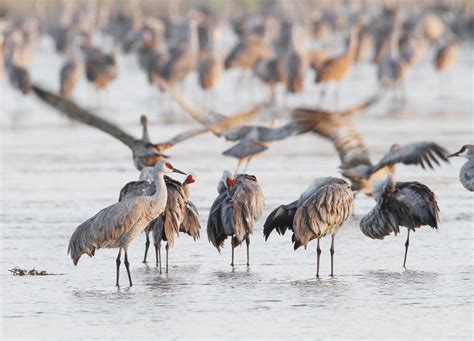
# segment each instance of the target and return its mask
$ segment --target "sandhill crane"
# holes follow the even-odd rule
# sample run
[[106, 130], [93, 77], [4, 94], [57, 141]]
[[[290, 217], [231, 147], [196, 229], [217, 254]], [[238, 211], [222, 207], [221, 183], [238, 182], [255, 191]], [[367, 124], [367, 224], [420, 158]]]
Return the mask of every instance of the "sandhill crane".
[[370, 159], [363, 137], [349, 119], [343, 115], [300, 108], [293, 110], [294, 120], [306, 128], [332, 141], [339, 154], [342, 163], [340, 167], [343, 176], [351, 180], [353, 190], [368, 195], [372, 195], [372, 186], [377, 180], [385, 179], [387, 175], [395, 172], [395, 163], [402, 163], [408, 165], [419, 165], [423, 168], [434, 168], [435, 165], [439, 165], [441, 160], [448, 162], [446, 149], [433, 142], [417, 142], [404, 145], [394, 144], [389, 151], [377, 164], [373, 165]]
[[453, 67], [456, 63], [458, 58], [459, 52], [459, 42], [453, 39], [449, 41], [446, 45], [443, 46], [437, 51], [434, 62], [436, 70], [439, 71], [443, 71]]
[[346, 50], [343, 54], [333, 58], [329, 58], [319, 69], [316, 76], [315, 83], [321, 83], [336, 82], [342, 79], [347, 75], [350, 70], [352, 65], [356, 47], [357, 43], [359, 28], [358, 26], [352, 26], [350, 33], [350, 37], [349, 44]]
[[202, 52], [198, 67], [198, 78], [201, 88], [205, 90], [212, 89], [216, 87], [221, 77], [224, 68], [223, 59], [219, 52], [217, 47], [219, 42], [220, 33], [220, 29], [210, 24], [208, 24], [207, 30], [210, 31], [207, 44], [208, 44]]
[[285, 62], [283, 58], [279, 57], [275, 57], [270, 59], [260, 60], [255, 64], [252, 70], [255, 76], [263, 82], [269, 86], [270, 92], [270, 98], [269, 102], [274, 105], [276, 98], [276, 86], [279, 82], [286, 86], [287, 82], [285, 71]]
[[185, 40], [175, 47], [171, 49], [168, 58], [164, 63], [161, 69], [160, 75], [172, 86], [185, 80], [188, 75], [194, 70], [198, 62], [198, 46], [196, 29], [197, 23], [197, 18], [192, 17], [187, 20], [187, 27]]
[[[285, 20], [281, 23], [279, 37], [273, 44], [274, 55], [270, 58], [270, 54], [265, 58], [259, 58], [252, 68], [254, 75], [266, 84], [267, 84], [270, 90], [270, 103], [274, 104], [276, 99], [276, 85], [279, 83], [283, 84], [286, 88], [288, 84], [287, 71], [288, 71], [287, 62], [292, 53], [294, 54], [294, 48], [290, 48], [292, 37], [292, 22]], [[295, 63], [289, 63], [293, 66], [292, 73], [293, 75], [298, 74], [298, 57], [294, 58]]]
[[108, 54], [95, 47], [90, 47], [84, 46], [83, 49], [84, 55], [86, 79], [95, 85], [96, 89], [103, 89], [112, 81], [117, 77], [118, 67], [118, 63], [117, 56], [113, 54]]
[[280, 206], [273, 210], [265, 221], [264, 228], [264, 235], [266, 240], [275, 228], [279, 234], [284, 235], [287, 229], [292, 230], [293, 232], [292, 240], [295, 250], [302, 246], [306, 249], [309, 241], [317, 238], [317, 268], [316, 277], [319, 278], [319, 268], [321, 251], [319, 242], [321, 238], [327, 235], [331, 235], [332, 240], [330, 249], [331, 257], [331, 276], [333, 276], [333, 262], [335, 235], [343, 224], [345, 223], [352, 213], [354, 199], [349, 184], [341, 179], [333, 177], [325, 177], [314, 180], [312, 184], [303, 192], [297, 200], [289, 204]]
[[[165, 270], [168, 274], [168, 258], [169, 248], [173, 246], [175, 238], [180, 232], [188, 234], [196, 241], [200, 236], [200, 230], [199, 215], [196, 207], [192, 202], [188, 200], [190, 192], [189, 186], [196, 181], [196, 174], [188, 174], [183, 184], [166, 176], [165, 181], [168, 193], [168, 198], [165, 210], [161, 216], [150, 224], [150, 228], [153, 233], [156, 260], [157, 266], [159, 263], [159, 271], [162, 272], [161, 251], [161, 241], [167, 241], [165, 248], [166, 252], [166, 261]], [[145, 250], [144, 262], [146, 262], [146, 256], [148, 248], [148, 243]]]
[[173, 167], [171, 163], [165, 161], [161, 161], [154, 166], [153, 173], [154, 182], [156, 190], [155, 194], [151, 196], [139, 196], [123, 200], [108, 207], [103, 209], [77, 227], [70, 239], [68, 250], [75, 266], [83, 254], [94, 256], [96, 249], [104, 248], [119, 248], [119, 252], [116, 260], [117, 270], [116, 285], [119, 286], [119, 270], [121, 262], [121, 251], [124, 250], [124, 262], [127, 272], [130, 286], [132, 286], [132, 281], [130, 272], [127, 252], [130, 244], [147, 226], [151, 221], [155, 219], [165, 210], [167, 198], [167, 193], [164, 178], [165, 173], [175, 172], [185, 174], [181, 171]]
[[403, 267], [406, 267], [406, 262], [409, 243], [410, 231], [420, 227], [424, 225], [428, 225], [435, 229], [438, 229], [439, 219], [439, 210], [435, 195], [428, 187], [418, 182], [396, 182], [393, 176], [389, 175], [386, 179], [375, 183], [373, 191], [374, 197], [377, 204], [360, 222], [360, 227], [363, 234], [373, 239], [381, 239], [393, 232], [395, 235], [400, 232], [399, 226], [403, 226], [407, 227], [408, 231], [407, 239], [405, 245], [405, 253]]
[[250, 236], [253, 232], [253, 226], [263, 213], [264, 204], [264, 200], [262, 192], [255, 176], [244, 174], [239, 174], [234, 177], [229, 171], [224, 171], [217, 188], [219, 194], [212, 204], [209, 215], [207, 226], [207, 233], [209, 241], [216, 247], [219, 252], [228, 236], [232, 237], [232, 259], [231, 266], [234, 266], [234, 248], [240, 245], [245, 239], [247, 248], [247, 266], [249, 266], [249, 252]]
[[465, 188], [470, 191], [474, 191], [474, 145], [468, 145], [463, 145], [459, 151], [448, 156], [449, 157], [453, 157], [457, 156], [466, 158], [467, 160], [462, 167], [460, 171], [459, 176], [460, 181]]
[[[40, 99], [71, 119], [96, 128], [108, 134], [122, 142], [132, 150], [134, 163], [137, 169], [140, 170], [147, 166], [153, 166], [159, 161], [169, 157], [162, 153], [176, 144], [209, 131], [219, 131], [222, 129], [227, 129], [234, 124], [242, 120], [250, 118], [248, 112], [239, 113], [226, 119], [201, 128], [192, 129], [179, 134], [165, 142], [155, 144], [147, 140], [137, 139], [130, 135], [114, 124], [82, 108], [73, 101], [50, 92], [34, 84], [33, 90]], [[143, 129], [146, 129], [146, 121], [142, 119]]]
[[[230, 148], [224, 151], [223, 155], [233, 157], [238, 159], [238, 164], [235, 173], [237, 173], [242, 165], [245, 164], [244, 172], [246, 171], [251, 159], [261, 155], [266, 150], [270, 147], [273, 141], [279, 141], [308, 131], [307, 127], [301, 125], [297, 122], [290, 122], [280, 127], [275, 126], [278, 121], [274, 120], [271, 127], [252, 125], [244, 125], [221, 132], [227, 141], [238, 141], [238, 143]], [[368, 100], [345, 111], [341, 112], [334, 112], [335, 115], [339, 114], [348, 115], [365, 109], [374, 103], [379, 99], [379, 95], [375, 95]], [[215, 113], [211, 113], [217, 120], [221, 120], [227, 116]]]
[[228, 141], [239, 142], [223, 152], [223, 155], [233, 157], [238, 159], [237, 168], [235, 172], [237, 174], [241, 166], [245, 163], [244, 173], [246, 171], [251, 160], [252, 159], [260, 155], [271, 146], [272, 142], [282, 140], [301, 133], [304, 131], [298, 123], [290, 122], [280, 127], [274, 127], [275, 122], [272, 127], [259, 126], [255, 125], [246, 125], [223, 132], [224, 137]]
[[68, 58], [64, 64], [61, 68], [60, 73], [60, 94], [65, 97], [69, 97], [71, 94], [79, 79], [82, 72], [82, 61], [77, 57], [71, 57], [73, 58]]
[[242, 38], [231, 51], [224, 61], [224, 65], [226, 69], [232, 68], [234, 67], [244, 69], [252, 69], [259, 60], [269, 59], [272, 55], [272, 49], [265, 37], [258, 36], [253, 34], [251, 34]]
[[287, 91], [290, 93], [300, 93], [304, 91], [304, 79], [307, 66], [307, 59], [306, 55], [307, 51], [306, 37], [303, 29], [291, 23], [289, 48], [285, 57], [285, 68], [287, 84]]
[[9, 42], [7, 48], [8, 52], [5, 64], [10, 84], [15, 88], [21, 91], [24, 95], [28, 94], [31, 90], [32, 83], [30, 74], [26, 68], [22, 66], [17, 64], [14, 60], [15, 48], [15, 44]]
[[377, 74], [378, 80], [381, 86], [389, 88], [400, 88], [400, 94], [402, 97], [402, 82], [405, 76], [408, 67], [408, 63], [401, 59], [399, 53], [399, 28], [394, 26], [388, 40], [387, 39], [388, 49], [386, 55], [378, 65]]

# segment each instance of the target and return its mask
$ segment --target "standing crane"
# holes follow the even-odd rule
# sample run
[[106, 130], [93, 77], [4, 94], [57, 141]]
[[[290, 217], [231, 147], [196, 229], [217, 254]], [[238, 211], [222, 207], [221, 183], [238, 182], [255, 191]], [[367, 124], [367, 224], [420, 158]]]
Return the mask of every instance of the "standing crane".
[[103, 89], [112, 81], [117, 77], [118, 69], [118, 60], [116, 55], [112, 54], [108, 54], [95, 47], [88, 47], [83, 47], [85, 66], [86, 79], [90, 82], [94, 84], [96, 89]]
[[150, 222], [158, 217], [165, 210], [167, 198], [167, 192], [163, 174], [174, 172], [185, 174], [185, 173], [173, 167], [171, 163], [165, 161], [161, 161], [154, 166], [153, 173], [154, 182], [156, 190], [155, 194], [151, 196], [139, 196], [123, 200], [108, 207], [103, 209], [77, 227], [70, 239], [68, 253], [76, 266], [82, 254], [86, 254], [92, 257], [97, 249], [104, 248], [119, 248], [119, 252], [116, 260], [117, 271], [116, 276], [116, 285], [119, 286], [119, 272], [121, 261], [121, 252], [124, 251], [124, 262], [127, 272], [130, 286], [132, 286], [132, 281], [129, 267], [128, 254], [128, 248], [130, 244], [147, 226]]
[[320, 238], [330, 234], [332, 239], [330, 251], [331, 255], [331, 276], [333, 276], [333, 261], [335, 236], [340, 228], [352, 214], [353, 204], [354, 199], [349, 184], [341, 179], [333, 177], [325, 177], [314, 180], [312, 184], [303, 192], [297, 200], [289, 204], [280, 206], [273, 210], [266, 220], [264, 226], [264, 234], [266, 241], [274, 229], [283, 236], [288, 229], [293, 231], [292, 241], [294, 245], [295, 250], [302, 246], [306, 249], [309, 241], [317, 238], [317, 268], [316, 277], [319, 278], [320, 256], [321, 252], [320, 245]]
[[222, 248], [227, 237], [231, 236], [232, 254], [232, 259], [231, 266], [234, 266], [234, 248], [242, 244], [245, 239], [247, 249], [247, 266], [249, 266], [249, 254], [250, 236], [253, 232], [253, 227], [255, 223], [262, 215], [264, 206], [264, 200], [262, 192], [255, 176], [246, 174], [239, 174], [234, 177], [231, 172], [225, 170], [217, 186], [218, 194], [211, 207], [207, 225], [207, 231], [208, 239], [218, 251]]
[[408, 230], [407, 239], [405, 245], [405, 253], [403, 267], [406, 267], [406, 262], [409, 243], [410, 232], [424, 225], [429, 225], [434, 229], [438, 229], [439, 219], [439, 210], [435, 195], [428, 187], [418, 182], [395, 182], [393, 175], [389, 175], [386, 179], [375, 183], [373, 192], [375, 201], [378, 203], [367, 215], [363, 217], [360, 223], [360, 227], [363, 234], [373, 239], [382, 239], [393, 232], [395, 235], [400, 232], [399, 226], [405, 226]]
[[[150, 228], [153, 232], [153, 237], [155, 250], [156, 262], [161, 273], [162, 269], [161, 254], [161, 241], [167, 241], [165, 248], [166, 252], [166, 263], [165, 270], [168, 274], [168, 260], [169, 248], [173, 246], [175, 238], [181, 232], [190, 235], [196, 241], [200, 236], [200, 230], [199, 215], [196, 207], [189, 199], [190, 191], [189, 186], [197, 180], [195, 174], [188, 174], [183, 183], [177, 181], [165, 176], [165, 181], [168, 194], [167, 204], [165, 210], [161, 216], [150, 224]], [[146, 256], [149, 244], [146, 244], [144, 262], [146, 262]]]
[[209, 38], [206, 46], [200, 55], [200, 59], [198, 67], [198, 78], [200, 86], [204, 90], [214, 89], [220, 80], [224, 68], [223, 59], [218, 49], [220, 33], [220, 28], [209, 23], [205, 28], [208, 32]]
[[[327, 59], [322, 66], [318, 69], [315, 81], [317, 84], [322, 83], [323, 86], [322, 95], [324, 95], [325, 91], [324, 87], [327, 83], [332, 82], [337, 82], [343, 79], [349, 72], [352, 66], [353, 60], [355, 55], [355, 51], [357, 44], [359, 30], [358, 26], [352, 26], [350, 33], [350, 37], [349, 44], [345, 52], [338, 56], [331, 58]], [[337, 87], [336, 90], [336, 97], [337, 95]]]
[[449, 157], [453, 157], [457, 156], [466, 158], [468, 160], [464, 164], [460, 170], [459, 177], [461, 183], [466, 189], [470, 191], [474, 191], [474, 145], [468, 145], [463, 145], [459, 151], [448, 156]]

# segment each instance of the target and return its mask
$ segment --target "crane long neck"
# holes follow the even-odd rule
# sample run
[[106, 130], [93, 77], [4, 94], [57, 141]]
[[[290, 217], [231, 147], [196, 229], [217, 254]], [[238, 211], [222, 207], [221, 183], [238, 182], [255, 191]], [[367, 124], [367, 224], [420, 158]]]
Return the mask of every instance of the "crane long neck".
[[163, 198], [164, 198], [165, 203], [167, 199], [167, 191], [166, 184], [164, 178], [164, 173], [162, 172], [157, 172], [154, 177], [154, 181], [156, 189], [154, 196], [156, 197]]
[[147, 122], [143, 122], [142, 125], [142, 141], [146, 143], [148, 143], [150, 142], [150, 138], [148, 130], [148, 126]]
[[190, 185], [186, 183], [182, 185], [186, 199], [188, 199], [190, 195]]

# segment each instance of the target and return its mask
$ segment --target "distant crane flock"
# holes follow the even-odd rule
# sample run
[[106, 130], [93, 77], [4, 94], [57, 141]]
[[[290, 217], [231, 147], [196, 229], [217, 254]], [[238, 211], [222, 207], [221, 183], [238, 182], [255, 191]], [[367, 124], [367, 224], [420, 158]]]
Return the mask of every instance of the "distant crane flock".
[[[165, 273], [169, 273], [168, 258], [169, 250], [180, 233], [188, 234], [196, 241], [200, 236], [201, 223], [198, 206], [190, 200], [192, 184], [198, 180], [194, 172], [186, 173], [174, 167], [165, 152], [177, 144], [209, 132], [235, 144], [222, 153], [238, 160], [235, 174], [225, 169], [217, 184], [217, 196], [211, 205], [207, 222], [208, 241], [220, 252], [229, 236], [232, 253], [231, 265], [235, 266], [234, 249], [246, 242], [246, 265], [250, 266], [250, 238], [265, 209], [264, 195], [255, 175], [247, 174], [250, 161], [271, 147], [272, 143], [303, 134], [314, 133], [333, 143], [341, 162], [339, 169], [344, 178], [326, 177], [315, 179], [296, 200], [273, 209], [263, 224], [263, 233], [266, 241], [274, 230], [283, 236], [288, 229], [292, 231], [291, 241], [295, 250], [316, 239], [316, 277], [320, 277], [320, 238], [331, 236], [331, 276], [334, 276], [335, 236], [352, 215], [357, 193], [372, 196], [377, 204], [360, 220], [360, 229], [365, 236], [375, 240], [400, 232], [400, 226], [407, 228], [403, 268], [406, 264], [411, 231], [426, 225], [438, 230], [440, 212], [435, 194], [425, 185], [417, 181], [399, 182], [395, 180], [395, 164], [415, 165], [433, 169], [455, 156], [468, 158], [460, 171], [460, 181], [467, 190], [474, 191], [474, 145], [466, 145], [450, 156], [446, 149], [432, 141], [420, 141], [402, 145], [394, 144], [378, 162], [372, 163], [363, 137], [352, 121], [356, 114], [377, 103], [388, 89], [402, 89], [407, 72], [426, 55], [428, 48], [437, 48], [433, 64], [436, 70], [445, 71], [455, 66], [460, 48], [460, 37], [472, 28], [459, 7], [457, 22], [446, 22], [423, 6], [413, 13], [400, 8], [381, 6], [371, 7], [376, 15], [361, 10], [344, 16], [332, 6], [320, 11], [309, 21], [275, 12], [243, 17], [219, 18], [208, 8], [192, 9], [186, 17], [167, 16], [159, 18], [141, 15], [136, 1], [128, 6], [113, 6], [105, 23], [95, 20], [91, 10], [65, 3], [57, 23], [43, 22], [35, 16], [15, 21], [0, 33], [0, 76], [4, 69], [11, 85], [26, 95], [31, 93], [66, 117], [103, 131], [131, 149], [134, 166], [141, 172], [138, 181], [131, 181], [120, 190], [119, 201], [105, 208], [78, 226], [70, 238], [68, 252], [76, 266], [83, 253], [94, 257], [96, 249], [119, 248], [116, 263], [116, 285], [119, 286], [122, 255], [130, 286], [132, 286], [128, 249], [132, 241], [144, 231], [146, 238], [143, 262], [147, 262], [151, 232], [156, 262], [162, 272], [161, 242], [166, 241]], [[84, 108], [74, 100], [74, 90], [83, 73], [96, 90], [104, 89], [117, 78], [121, 64], [121, 53], [136, 53], [138, 64], [149, 82], [167, 94], [200, 125], [161, 143], [153, 143], [148, 130], [148, 116], [141, 115], [142, 137], [136, 138], [112, 122]], [[243, 123], [271, 105], [276, 110], [277, 85], [283, 85], [286, 94], [300, 95], [305, 92], [307, 70], [313, 70], [323, 98], [332, 83], [337, 98], [342, 81], [356, 64], [368, 59], [370, 49], [373, 53], [380, 90], [366, 100], [344, 110], [301, 107], [292, 108], [289, 121], [280, 126], [275, 116], [270, 126]], [[212, 111], [205, 113], [186, 98], [184, 88], [189, 74], [196, 72], [199, 85], [207, 93], [215, 90], [224, 73], [233, 68], [242, 70], [242, 78], [255, 77], [270, 89], [270, 99], [231, 116]], [[58, 92], [51, 91], [31, 79], [28, 69], [43, 26], [48, 27], [57, 52], [67, 56], [60, 70]], [[339, 55], [315, 47], [310, 42], [322, 40], [331, 33], [343, 30], [350, 35]], [[226, 23], [234, 32], [238, 41], [226, 54], [221, 49], [222, 34]], [[94, 45], [96, 35], [112, 38], [114, 46], [108, 52]], [[186, 176], [180, 181], [166, 175], [175, 172]]]

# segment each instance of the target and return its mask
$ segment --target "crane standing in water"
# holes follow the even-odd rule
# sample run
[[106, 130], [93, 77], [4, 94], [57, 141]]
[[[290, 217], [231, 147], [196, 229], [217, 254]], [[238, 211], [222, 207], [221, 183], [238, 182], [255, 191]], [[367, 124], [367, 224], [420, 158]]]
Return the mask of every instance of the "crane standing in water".
[[245, 239], [247, 248], [247, 266], [249, 266], [249, 247], [250, 241], [249, 237], [253, 232], [253, 226], [263, 213], [264, 204], [264, 200], [262, 192], [255, 176], [244, 174], [239, 174], [234, 177], [230, 172], [226, 170], [219, 182], [217, 187], [219, 195], [214, 201], [210, 210], [207, 227], [208, 240], [217, 248], [219, 252], [228, 236], [232, 237], [232, 259], [231, 266], [234, 266], [234, 248], [240, 245]]
[[407, 254], [409, 245], [410, 231], [425, 225], [429, 225], [434, 229], [438, 229], [439, 219], [439, 208], [434, 193], [426, 186], [418, 182], [395, 182], [393, 175], [389, 175], [385, 180], [375, 183], [374, 188], [374, 198], [377, 204], [360, 222], [360, 227], [363, 234], [373, 239], [381, 239], [393, 232], [395, 235], [400, 232], [399, 226], [405, 226], [408, 230], [407, 239], [405, 245], [405, 253], [403, 267], [407, 266], [406, 265]]
[[[156, 262], [161, 273], [162, 269], [161, 254], [161, 241], [167, 241], [165, 248], [166, 252], [166, 261], [165, 270], [168, 274], [168, 260], [169, 248], [173, 246], [175, 238], [181, 232], [192, 236], [195, 242], [200, 236], [200, 231], [199, 214], [195, 205], [189, 200], [190, 190], [190, 185], [196, 181], [196, 174], [188, 174], [183, 183], [177, 181], [165, 176], [165, 181], [168, 194], [167, 204], [165, 210], [161, 216], [150, 224], [150, 228], [153, 232], [153, 237], [155, 249]], [[144, 259], [146, 263], [146, 255], [149, 244], [147, 240]]]
[[287, 229], [292, 230], [293, 232], [292, 240], [295, 250], [302, 246], [306, 249], [308, 242], [317, 238], [317, 268], [316, 277], [319, 278], [319, 274], [320, 256], [321, 252], [319, 240], [326, 235], [331, 235], [332, 240], [330, 249], [331, 257], [331, 276], [333, 276], [333, 261], [335, 236], [341, 226], [345, 223], [352, 213], [353, 203], [353, 196], [348, 183], [341, 179], [332, 177], [318, 178], [303, 192], [297, 200], [289, 204], [277, 207], [268, 217], [264, 225], [264, 234], [266, 241], [274, 228], [280, 234], [284, 235]]
[[119, 248], [119, 252], [116, 260], [117, 270], [116, 285], [119, 286], [119, 272], [121, 261], [121, 251], [124, 250], [124, 262], [128, 275], [130, 286], [132, 286], [132, 281], [130, 272], [127, 252], [130, 244], [148, 225], [153, 220], [157, 218], [165, 210], [167, 198], [167, 192], [164, 177], [165, 173], [175, 172], [185, 174], [185, 173], [173, 167], [171, 163], [162, 160], [153, 167], [153, 175], [156, 191], [154, 195], [150, 196], [139, 196], [123, 200], [108, 207], [103, 209], [95, 215], [87, 220], [77, 227], [70, 239], [68, 250], [75, 266], [83, 253], [93, 257], [96, 249], [105, 248]]

